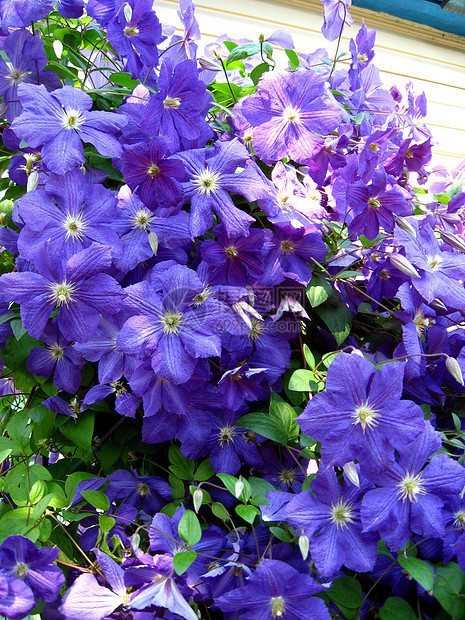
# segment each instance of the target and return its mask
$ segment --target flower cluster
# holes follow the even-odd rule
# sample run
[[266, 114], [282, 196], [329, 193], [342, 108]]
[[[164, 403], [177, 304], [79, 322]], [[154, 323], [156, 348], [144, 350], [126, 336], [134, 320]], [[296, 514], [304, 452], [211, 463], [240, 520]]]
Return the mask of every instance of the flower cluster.
[[[255, 42], [220, 38], [199, 54], [200, 33], [191, 0], [179, 0], [183, 35], [160, 21], [148, 0], [88, 0], [85, 10], [81, 0], [8, 0], [0, 6], [3, 48], [0, 70], [3, 155], [0, 164], [8, 175], [0, 205], [0, 339], [3, 374], [1, 392], [0, 615], [16, 620], [38, 612], [43, 618], [117, 620], [224, 618], [305, 620], [416, 616], [409, 603], [426, 617], [465, 616], [465, 506], [464, 502], [465, 312], [465, 167], [438, 177], [430, 171], [433, 139], [425, 123], [425, 96], [384, 89], [373, 61], [375, 33], [362, 25], [341, 66], [323, 50], [298, 55], [288, 34], [280, 30]], [[333, 42], [351, 22], [349, 0], [324, 0], [324, 36]], [[286, 64], [277, 69], [273, 44], [286, 47]]]

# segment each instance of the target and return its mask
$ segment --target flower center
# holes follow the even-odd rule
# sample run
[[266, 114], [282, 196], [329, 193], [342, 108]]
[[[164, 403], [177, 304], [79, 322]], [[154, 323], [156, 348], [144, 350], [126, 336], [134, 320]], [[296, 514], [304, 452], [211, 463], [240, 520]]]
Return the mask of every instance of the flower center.
[[126, 394], [127, 390], [121, 381], [115, 381], [110, 383], [110, 386], [114, 389], [116, 397], [121, 397], [125, 392]]
[[15, 574], [17, 578], [23, 579], [27, 576], [28, 572], [28, 565], [22, 562], [18, 562], [16, 565], [15, 570]]
[[281, 249], [281, 253], [284, 254], [289, 255], [287, 254], [295, 253], [295, 246], [293, 242], [289, 240], [283, 240], [280, 245]]
[[196, 186], [197, 192], [201, 195], [205, 194], [208, 198], [213, 193], [217, 192], [220, 188], [219, 179], [221, 175], [219, 172], [211, 172], [207, 167], [199, 174], [193, 176], [193, 182]]
[[281, 617], [284, 615], [285, 611], [284, 600], [281, 596], [276, 596], [278, 597], [272, 597], [271, 602], [271, 613], [273, 618]]
[[234, 246], [230, 246], [224, 249], [227, 257], [229, 258], [233, 258], [238, 256], [238, 252], [236, 248]]
[[352, 416], [354, 420], [353, 424], [360, 424], [362, 428], [363, 433], [365, 433], [367, 426], [370, 430], [376, 427], [378, 423], [377, 418], [381, 417], [379, 412], [368, 405], [368, 401], [367, 401], [356, 408]]
[[167, 310], [164, 316], [159, 322], [163, 323], [164, 328], [163, 330], [165, 335], [173, 334], [178, 335], [180, 326], [183, 322], [183, 315], [181, 312], [175, 313], [168, 311]]
[[283, 117], [287, 122], [291, 124], [295, 124], [299, 122], [300, 118], [300, 110], [292, 106], [289, 106], [284, 109], [283, 113]]
[[212, 291], [210, 285], [207, 285], [204, 290], [200, 293], [196, 294], [193, 299], [193, 304], [196, 308], [203, 304], [212, 294]]
[[289, 487], [291, 486], [296, 479], [295, 470], [293, 469], [288, 469], [284, 468], [281, 472], [279, 476], [279, 479], [285, 484]]
[[417, 500], [417, 495], [422, 495], [427, 494], [421, 481], [421, 473], [416, 475], [411, 474], [407, 471], [404, 477], [397, 486], [400, 490], [399, 489], [398, 496], [402, 499], [403, 503], [407, 498], [411, 503], [415, 503]]
[[408, 150], [405, 153], [405, 157], [406, 159], [410, 159], [413, 158], [414, 155], [413, 155], [412, 151]]
[[76, 418], [77, 416], [81, 411], [80, 403], [78, 399], [75, 397], [69, 404], [69, 411], [71, 412], [72, 416]]
[[230, 442], [234, 443], [234, 438], [238, 433], [235, 426], [226, 425], [226, 426], [219, 429], [218, 436], [218, 442], [222, 448], [223, 447]]
[[354, 522], [353, 513], [353, 504], [344, 502], [342, 498], [339, 498], [336, 504], [331, 504], [330, 515], [330, 519], [331, 523], [336, 525], [336, 527], [341, 529], [345, 528], [349, 524]]
[[80, 111], [73, 109], [67, 110], [63, 109], [62, 116], [62, 127], [65, 129], [77, 129], [84, 124], [85, 120], [82, 116]]
[[363, 63], [367, 62], [368, 58], [367, 54], [358, 54], [357, 57], [357, 59], [359, 63]]
[[372, 151], [372, 152], [376, 154], [380, 149], [379, 145], [376, 143], [371, 143], [368, 147], [368, 149]]
[[139, 483], [137, 486], [137, 494], [142, 497], [143, 497], [147, 496], [151, 494], [151, 490], [146, 483]]
[[440, 262], [442, 261], [441, 257], [437, 255], [437, 256], [432, 257], [432, 256], [427, 255], [427, 260], [432, 270], [435, 270]]
[[147, 174], [151, 177], [153, 178], [159, 175], [160, 171], [160, 169], [156, 164], [152, 164], [147, 170]]
[[465, 510], [461, 509], [454, 514], [454, 525], [459, 528], [461, 529], [465, 529]]
[[70, 237], [73, 240], [82, 241], [84, 237], [84, 232], [88, 225], [88, 224], [83, 218], [82, 211], [78, 215], [74, 215], [68, 212], [62, 224], [66, 231], [66, 242]]
[[70, 303], [76, 302], [76, 298], [72, 296], [78, 291], [77, 286], [73, 283], [68, 283], [65, 278], [62, 283], [54, 283], [49, 285], [48, 288], [52, 291], [48, 298], [58, 307], [64, 305], [68, 307]]
[[9, 81], [13, 84], [18, 84], [22, 82], [24, 77], [27, 73], [15, 68], [12, 68], [8, 76]]
[[126, 28], [125, 26], [123, 33], [125, 37], [129, 37], [138, 36], [139, 32], [139, 30], [138, 26], [127, 26]]
[[47, 347], [49, 355], [55, 360], [58, 361], [62, 360], [64, 356], [64, 349], [61, 347], [56, 343], [53, 346]]
[[249, 332], [248, 337], [254, 341], [258, 340], [260, 336], [264, 334], [264, 327], [262, 322], [257, 319], [252, 319], [251, 322], [251, 327]]
[[430, 323], [434, 323], [434, 320], [430, 320], [429, 318], [425, 317], [421, 309], [417, 309], [413, 320], [417, 333], [419, 336], [427, 330], [430, 324]]
[[178, 97], [166, 97], [163, 102], [164, 107], [167, 108], [176, 109], [180, 107], [181, 103], [181, 99]]
[[375, 209], [378, 209], [381, 205], [380, 201], [373, 197], [371, 197], [368, 202], [368, 206]]
[[143, 231], [147, 231], [149, 224], [153, 218], [153, 214], [149, 210], [144, 208], [140, 208], [137, 212], [135, 212], [131, 218], [132, 228], [134, 229], [139, 228]]

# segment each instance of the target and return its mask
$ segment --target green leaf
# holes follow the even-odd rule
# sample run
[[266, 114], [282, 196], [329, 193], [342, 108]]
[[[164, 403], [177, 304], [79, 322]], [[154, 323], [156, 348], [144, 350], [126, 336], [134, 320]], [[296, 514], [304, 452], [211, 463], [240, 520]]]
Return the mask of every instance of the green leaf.
[[178, 575], [182, 575], [191, 565], [195, 561], [197, 557], [197, 553], [193, 550], [188, 551], [176, 553], [173, 558], [173, 566], [175, 571]]
[[254, 506], [241, 504], [235, 507], [236, 513], [243, 519], [249, 523], [252, 524], [257, 516], [260, 514], [260, 510]]
[[120, 72], [109, 75], [109, 80], [114, 83], [122, 86], [132, 90], [141, 82], [138, 80], [132, 79], [130, 73]]
[[428, 593], [433, 589], [434, 579], [434, 573], [432, 567], [426, 562], [414, 557], [406, 557], [398, 556], [398, 562]]
[[29, 445], [31, 431], [31, 427], [29, 423], [29, 414], [27, 409], [14, 413], [7, 427], [8, 433], [12, 440], [23, 450]]
[[216, 502], [212, 504], [211, 508], [214, 515], [218, 518], [222, 520], [228, 520], [230, 517], [229, 513], [225, 507], [220, 502]]
[[295, 421], [296, 413], [292, 406], [275, 393], [271, 392], [270, 409], [270, 414], [281, 423], [287, 436], [287, 440], [291, 439], [299, 434], [299, 427]]
[[90, 490], [83, 490], [80, 495], [89, 503], [97, 509], [104, 511], [108, 511], [110, 507], [110, 502], [107, 496], [102, 491]]
[[39, 535], [38, 528], [33, 528], [34, 522], [31, 516], [30, 508], [26, 507], [22, 507], [12, 510], [3, 515], [0, 520], [0, 543], [10, 536], [13, 535], [27, 535], [28, 538], [34, 542], [36, 541]]
[[109, 533], [111, 529], [115, 526], [116, 522], [116, 521], [113, 517], [109, 517], [105, 515], [100, 514], [99, 517], [99, 525], [101, 530], [106, 533]]
[[328, 304], [322, 307], [318, 307], [316, 310], [317, 313], [324, 322], [335, 339], [337, 346], [340, 346], [346, 339], [349, 336], [352, 324], [352, 314], [348, 307], [343, 303], [338, 303], [336, 306]]
[[332, 293], [332, 287], [330, 283], [325, 279], [317, 275], [314, 275], [311, 280], [307, 288], [306, 294], [308, 300], [310, 304], [313, 308], [317, 307], [326, 301]]
[[339, 578], [334, 581], [331, 588], [327, 592], [329, 598], [337, 604], [352, 609], [359, 608], [362, 604], [362, 591], [360, 583], [352, 577], [345, 576]]
[[190, 510], [186, 510], [181, 519], [178, 526], [178, 533], [182, 540], [184, 540], [189, 547], [191, 547], [198, 543], [201, 539], [202, 533], [199, 520], [196, 514]]
[[169, 449], [169, 459], [172, 464], [168, 467], [173, 473], [181, 479], [188, 480], [192, 480], [194, 475], [195, 466], [195, 462], [185, 457], [182, 454], [178, 446], [171, 446]]
[[248, 58], [260, 52], [260, 43], [246, 43], [248, 44], [239, 45], [232, 50], [229, 55], [226, 62], [227, 64], [246, 58]]
[[465, 604], [464, 600], [459, 598], [465, 587], [465, 574], [455, 562], [451, 562], [444, 567], [440, 566], [436, 566], [436, 577], [433, 588], [433, 595], [447, 613], [457, 618], [465, 618]]
[[207, 481], [215, 475], [215, 472], [209, 460], [205, 459], [199, 466], [195, 472], [193, 479], [199, 482]]
[[292, 541], [292, 537], [289, 532], [289, 531], [283, 528], [273, 526], [269, 528], [271, 533], [277, 538], [283, 542], [290, 542]]
[[404, 600], [398, 597], [392, 597], [387, 599], [386, 603], [384, 605], [379, 611], [380, 620], [417, 620], [417, 617], [410, 605]]
[[295, 71], [299, 66], [300, 62], [298, 57], [296, 53], [292, 50], [285, 50], [285, 52], [288, 58], [291, 71]]
[[237, 420], [237, 424], [243, 427], [253, 431], [269, 439], [278, 443], [286, 443], [288, 439], [288, 436], [283, 425], [279, 420], [267, 413], [254, 412], [253, 413], [246, 414]]
[[88, 472], [81, 472], [77, 471], [72, 473], [66, 478], [65, 487], [65, 492], [70, 504], [75, 495], [76, 489], [79, 483], [84, 480], [90, 480], [96, 476]]
[[318, 381], [313, 372], [303, 369], [299, 369], [293, 373], [289, 382], [289, 389], [295, 391], [309, 392], [310, 391], [314, 392], [318, 390]]
[[20, 340], [27, 332], [22, 325], [22, 323], [20, 319], [16, 319], [12, 321], [11, 322], [11, 326], [14, 336], [16, 340]]
[[19, 450], [15, 443], [11, 439], [4, 437], [0, 437], [0, 462], [3, 462], [11, 453], [15, 452], [19, 452]]
[[271, 66], [267, 63], [261, 63], [252, 70], [250, 74], [250, 77], [255, 85], [257, 85], [261, 76], [264, 74], [262, 73], [268, 72]]
[[261, 478], [254, 477], [250, 477], [248, 480], [251, 488], [251, 495], [255, 497], [256, 496], [265, 496], [268, 491], [277, 489], [267, 481]]
[[81, 415], [77, 420], [71, 419], [66, 422], [60, 429], [61, 431], [71, 442], [87, 451], [91, 452], [91, 446], [94, 428], [95, 412], [88, 411]]
[[[222, 481], [230, 493], [236, 497], [236, 486], [238, 479], [233, 476], [226, 474], [217, 474], [218, 478]], [[242, 478], [244, 488], [239, 498], [242, 501], [247, 502], [251, 495], [251, 487], [248, 481]]]
[[304, 344], [303, 346], [303, 350], [305, 358], [306, 361], [311, 370], [314, 370], [316, 365], [315, 357], [314, 356], [308, 345]]

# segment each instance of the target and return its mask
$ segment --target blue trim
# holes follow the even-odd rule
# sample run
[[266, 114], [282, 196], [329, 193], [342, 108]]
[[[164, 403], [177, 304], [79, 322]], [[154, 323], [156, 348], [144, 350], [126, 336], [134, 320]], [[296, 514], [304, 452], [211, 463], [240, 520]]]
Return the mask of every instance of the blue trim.
[[442, 31], [451, 33], [465, 37], [465, 16], [458, 15], [442, 9], [438, 3], [434, 0], [353, 0], [353, 4], [358, 7], [386, 13], [417, 23], [423, 24]]

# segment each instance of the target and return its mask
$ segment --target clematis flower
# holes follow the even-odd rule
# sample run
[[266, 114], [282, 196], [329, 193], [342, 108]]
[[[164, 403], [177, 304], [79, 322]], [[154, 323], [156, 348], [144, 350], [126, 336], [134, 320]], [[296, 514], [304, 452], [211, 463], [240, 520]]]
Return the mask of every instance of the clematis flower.
[[312, 493], [305, 491], [293, 497], [284, 510], [284, 517], [295, 529], [302, 528], [310, 541], [310, 553], [316, 567], [323, 577], [329, 577], [335, 574], [343, 565], [352, 570], [359, 572], [366, 572], [372, 570], [375, 564], [377, 551], [377, 535], [363, 533], [360, 513], [362, 496], [374, 485], [364, 479], [358, 487], [345, 480], [342, 488], [333, 469], [323, 469], [311, 483]]
[[64, 264], [54, 264], [49, 255], [49, 242], [46, 242], [36, 262], [39, 273], [31, 272], [17, 272], [3, 274], [0, 278], [0, 294], [6, 299], [15, 301], [21, 305], [21, 314], [23, 325], [33, 337], [40, 338], [45, 328], [48, 319], [55, 306], [59, 309], [57, 324], [61, 332], [68, 340], [85, 342], [95, 333], [101, 314], [110, 315], [117, 312], [120, 308], [122, 292], [116, 281], [108, 275], [100, 272], [111, 265], [111, 249], [107, 246], [93, 244], [88, 248], [74, 255]]
[[91, 97], [78, 88], [67, 86], [48, 93], [44, 85], [19, 84], [18, 93], [23, 110], [22, 114], [13, 121], [12, 128], [16, 134], [33, 147], [43, 146], [41, 153], [44, 162], [52, 172], [63, 174], [72, 168], [85, 163], [84, 152], [82, 142], [89, 142], [94, 145], [98, 152], [107, 157], [121, 157], [122, 147], [113, 135], [127, 124], [127, 119], [124, 115], [101, 111], [90, 111], [93, 102]]
[[266, 162], [276, 161], [285, 157], [289, 157], [298, 163], [304, 163], [311, 158], [314, 150], [319, 146], [320, 140], [318, 135], [328, 133], [336, 128], [344, 116], [343, 110], [326, 88], [324, 77], [311, 70], [301, 70], [291, 73], [278, 71], [267, 74], [260, 80], [257, 93], [250, 96], [241, 104], [240, 112], [253, 128], [253, 146], [258, 156]]
[[0, 5], [0, 22], [3, 28], [21, 28], [39, 20], [47, 16], [53, 10], [54, 0], [4, 0]]
[[384, 471], [370, 471], [369, 467], [365, 468], [367, 477], [375, 482], [378, 488], [368, 491], [362, 502], [362, 520], [365, 532], [378, 532], [390, 549], [394, 551], [402, 548], [413, 532], [425, 537], [444, 537], [445, 529], [443, 507], [446, 500], [452, 497], [458, 497], [465, 484], [465, 468], [445, 454], [435, 455], [425, 467], [426, 460], [441, 448], [442, 443], [441, 435], [428, 423], [420, 436], [409, 446], [398, 448], [400, 460]]
[[345, 23], [350, 27], [353, 21], [351, 15], [346, 9], [352, 5], [352, 0], [320, 0], [324, 5], [324, 23], [321, 31], [325, 38], [330, 41], [336, 40], [340, 36]]
[[151, 356], [153, 369], [156, 374], [179, 383], [185, 383], [192, 375], [198, 358], [220, 355], [220, 335], [215, 329], [221, 313], [221, 305], [213, 298], [193, 271], [181, 265], [173, 265], [164, 271], [158, 266], [153, 273], [156, 277], [150, 284], [147, 280], [127, 288], [126, 306], [128, 310], [137, 313], [128, 319], [118, 337], [117, 342], [121, 350], [132, 355], [145, 354]]
[[327, 589], [324, 585], [319, 584], [308, 575], [300, 573], [294, 568], [282, 561], [264, 559], [248, 579], [245, 586], [226, 593], [216, 599], [215, 603], [224, 612], [241, 612], [240, 617], [244, 620], [275, 620], [278, 616], [290, 620], [330, 620], [330, 615], [323, 600], [312, 596]]
[[327, 466], [335, 464], [342, 466], [346, 463], [355, 459], [359, 460], [362, 465], [373, 462], [374, 466], [382, 467], [393, 460], [393, 449], [403, 447], [422, 433], [424, 426], [424, 416], [420, 407], [412, 401], [401, 400], [403, 385], [404, 363], [385, 364], [377, 371], [372, 363], [360, 356], [341, 352], [334, 360], [328, 370], [326, 391], [318, 394], [311, 400], [297, 421], [303, 432], [323, 443], [322, 448], [322, 456]]

